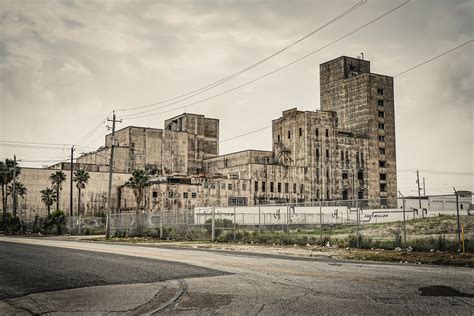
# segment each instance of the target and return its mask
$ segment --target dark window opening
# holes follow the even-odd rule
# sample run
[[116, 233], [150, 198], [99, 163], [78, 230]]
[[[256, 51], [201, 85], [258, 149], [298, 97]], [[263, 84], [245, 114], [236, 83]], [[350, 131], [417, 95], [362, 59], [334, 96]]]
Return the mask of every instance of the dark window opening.
[[184, 199], [188, 199], [188, 192], [183, 192], [183, 197]]
[[379, 154], [381, 155], [385, 155], [385, 148], [379, 148]]
[[280, 193], [281, 193], [281, 184], [282, 183], [278, 182], [277, 187], [277, 192]]
[[280, 142], [281, 140], [281, 139], [280, 135], [277, 135], [277, 141]]
[[380, 180], [385, 181], [386, 181], [386, 174], [380, 174]]
[[384, 106], [384, 101], [382, 100], [378, 100], [378, 106]]
[[364, 199], [364, 192], [362, 191], [358, 191], [358, 199]]
[[348, 192], [347, 190], [343, 190], [342, 193], [342, 199], [344, 200], [348, 200]]
[[378, 117], [383, 118], [384, 118], [384, 112], [380, 111], [378, 111]]
[[379, 129], [384, 129], [384, 123], [379, 123]]
[[316, 159], [319, 160], [319, 154], [320, 156], [319, 149], [319, 148], [316, 148]]
[[358, 180], [363, 180], [364, 178], [364, 176], [363, 171], [358, 171]]
[[382, 184], [380, 184], [380, 191], [382, 192], [386, 192], [386, 184], [384, 183]]
[[288, 130], [288, 139], [292, 138], [291, 137], [291, 132], [292, 131]]
[[289, 193], [289, 183], [285, 183], [285, 193]]
[[302, 134], [302, 129], [300, 126], [299, 131], [299, 135], [301, 138]]
[[229, 183], [228, 186], [228, 190], [232, 190], [233, 189], [233, 185]]
[[343, 171], [342, 174], [342, 179], [348, 179], [348, 172], [347, 171]]
[[344, 151], [341, 150], [341, 161], [344, 161]]
[[330, 130], [326, 129], [326, 137], [329, 137], [329, 131]]
[[384, 136], [380, 136], [378, 137], [380, 142], [384, 142], [385, 141], [385, 137]]
[[197, 196], [197, 193], [196, 192], [192, 192], [192, 197], [194, 200]]
[[330, 192], [328, 189], [326, 193], [326, 197], [329, 201], [330, 197]]
[[293, 185], [293, 193], [297, 193], [297, 185], [295, 182]]
[[382, 95], [383, 97], [384, 93], [384, 90], [380, 88], [377, 89], [377, 94], [380, 95]]
[[384, 168], [386, 167], [386, 162], [384, 161], [379, 161], [379, 167]]
[[262, 181], [262, 192], [266, 192], [266, 182], [264, 181]]
[[315, 131], [315, 136], [318, 137], [319, 135], [319, 130], [317, 127]]
[[300, 189], [300, 194], [303, 194], [304, 192], [304, 184], [301, 184]]
[[329, 150], [326, 150], [326, 158], [330, 159], [329, 158]]
[[270, 182], [270, 192], [272, 192], [273, 194], [274, 190], [274, 182]]
[[258, 181], [255, 181], [254, 184], [254, 191], [257, 192], [258, 192]]
[[153, 191], [152, 193], [152, 197], [155, 198], [159, 197], [158, 196], [158, 192], [157, 191]]

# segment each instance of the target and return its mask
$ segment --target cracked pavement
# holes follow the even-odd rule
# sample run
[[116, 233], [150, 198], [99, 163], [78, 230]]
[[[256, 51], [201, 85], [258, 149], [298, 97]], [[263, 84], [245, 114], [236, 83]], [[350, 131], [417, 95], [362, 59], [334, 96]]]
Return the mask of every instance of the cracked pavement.
[[[143, 314], [154, 313], [179, 315], [242, 314], [258, 315], [283, 314], [445, 314], [471, 315], [474, 308], [474, 298], [466, 294], [474, 294], [474, 275], [469, 268], [420, 265], [404, 265], [349, 261], [325, 260], [303, 260], [293, 257], [277, 257], [213, 252], [202, 250], [177, 249], [71, 241], [0, 237], [0, 269], [9, 260], [3, 257], [5, 246], [12, 252], [9, 257], [19, 256], [22, 261], [37, 249], [51, 257], [59, 256], [67, 273], [57, 278], [68, 277], [66, 281], [73, 285], [67, 289], [33, 290], [28, 291], [16, 289], [16, 296], [4, 297], [0, 305], [8, 313], [34, 313], [57, 314], [74, 312], [104, 314]], [[442, 286], [456, 290], [435, 296], [421, 296], [420, 287]], [[82, 275], [101, 280], [104, 284], [80, 284], [75, 278]], [[5, 287], [5, 271], [0, 272], [0, 293], [13, 291]], [[41, 259], [36, 258], [38, 265], [30, 264], [29, 269], [42, 271]], [[108, 269], [97, 269], [89, 267], [104, 264]], [[79, 256], [85, 260], [72, 265]], [[31, 272], [24, 272], [31, 277], [38, 274]]]

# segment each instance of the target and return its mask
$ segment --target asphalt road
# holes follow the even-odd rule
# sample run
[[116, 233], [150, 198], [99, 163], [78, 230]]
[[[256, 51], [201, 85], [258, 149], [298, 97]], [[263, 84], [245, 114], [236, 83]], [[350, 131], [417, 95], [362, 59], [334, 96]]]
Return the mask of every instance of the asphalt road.
[[466, 268], [368, 263], [331, 260], [302, 260], [281, 256], [263, 256], [225, 252], [226, 253], [179, 249], [40, 239], [0, 238], [0, 310], [4, 309], [8, 313], [99, 313], [137, 314], [152, 313], [177, 314], [240, 314], [244, 315], [297, 314], [416, 314], [426, 315], [439, 314], [472, 315], [474, 310], [474, 270]]

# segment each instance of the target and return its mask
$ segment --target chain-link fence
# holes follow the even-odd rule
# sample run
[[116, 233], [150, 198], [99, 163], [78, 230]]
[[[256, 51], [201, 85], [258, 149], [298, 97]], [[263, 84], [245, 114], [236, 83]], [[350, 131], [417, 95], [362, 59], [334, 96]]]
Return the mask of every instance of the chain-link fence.
[[[133, 237], [144, 236], [163, 239], [232, 242], [264, 243], [305, 245], [310, 244], [336, 245], [342, 247], [384, 248], [389, 249], [411, 247], [416, 250], [447, 250], [456, 251], [463, 247], [470, 252], [474, 252], [474, 218], [471, 214], [472, 205], [468, 199], [456, 201], [454, 195], [427, 199], [398, 199], [396, 208], [362, 208], [360, 203], [315, 203], [222, 207], [200, 207], [190, 210], [168, 210], [157, 212], [138, 212], [116, 213], [110, 215], [110, 232], [112, 237]], [[47, 232], [80, 235], [106, 234], [106, 217], [78, 217], [66, 217], [60, 232], [55, 224], [49, 226]], [[36, 217], [28, 220], [22, 219], [22, 231], [27, 232], [35, 232], [44, 231], [46, 219]]]

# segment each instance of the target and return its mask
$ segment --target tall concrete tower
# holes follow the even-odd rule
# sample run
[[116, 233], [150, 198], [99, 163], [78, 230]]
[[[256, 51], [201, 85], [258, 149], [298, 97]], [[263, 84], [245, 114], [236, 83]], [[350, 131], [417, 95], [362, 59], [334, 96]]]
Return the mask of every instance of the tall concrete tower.
[[388, 76], [370, 73], [370, 61], [343, 56], [320, 65], [320, 101], [322, 110], [337, 112], [339, 129], [350, 131], [368, 139], [368, 148], [367, 167], [368, 171], [367, 194], [370, 207], [396, 207], [397, 184], [395, 131], [393, 78]]

